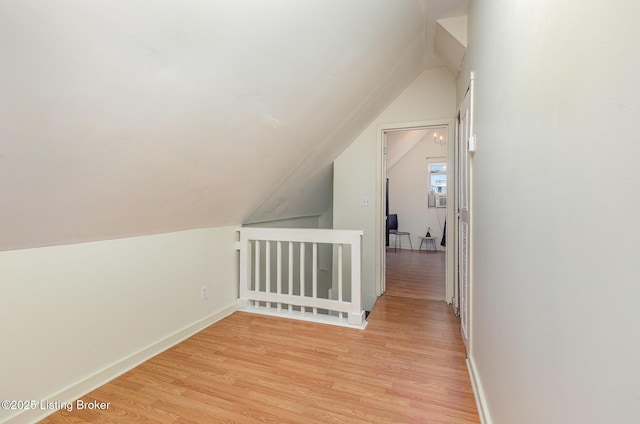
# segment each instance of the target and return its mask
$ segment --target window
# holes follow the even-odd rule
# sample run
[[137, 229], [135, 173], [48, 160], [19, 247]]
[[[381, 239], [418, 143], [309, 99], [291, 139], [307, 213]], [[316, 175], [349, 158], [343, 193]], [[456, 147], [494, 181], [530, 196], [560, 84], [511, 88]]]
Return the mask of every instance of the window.
[[428, 207], [446, 208], [447, 177], [447, 167], [446, 163], [434, 163], [429, 165], [429, 188]]
[[440, 194], [446, 194], [447, 184], [447, 167], [446, 163], [435, 163], [433, 164], [429, 164], [429, 178], [430, 192]]

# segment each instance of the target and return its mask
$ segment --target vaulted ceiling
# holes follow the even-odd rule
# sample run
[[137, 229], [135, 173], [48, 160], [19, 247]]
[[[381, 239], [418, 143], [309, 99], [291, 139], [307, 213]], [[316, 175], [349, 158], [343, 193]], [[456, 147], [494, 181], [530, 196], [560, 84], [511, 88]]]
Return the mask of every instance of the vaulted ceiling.
[[464, 14], [467, 0], [230, 0], [222, 1], [40, 0], [0, 1], [0, 178], [0, 250], [104, 239], [323, 213], [330, 203], [331, 162], [423, 69], [443, 65], [433, 52], [434, 20]]
[[432, 128], [396, 131], [391, 131], [387, 133], [386, 168], [389, 170], [399, 163], [405, 156], [411, 152], [417, 144], [424, 140], [433, 142], [435, 146], [439, 145], [435, 142], [436, 138], [441, 139], [440, 143], [447, 143], [445, 127], [430, 127]]

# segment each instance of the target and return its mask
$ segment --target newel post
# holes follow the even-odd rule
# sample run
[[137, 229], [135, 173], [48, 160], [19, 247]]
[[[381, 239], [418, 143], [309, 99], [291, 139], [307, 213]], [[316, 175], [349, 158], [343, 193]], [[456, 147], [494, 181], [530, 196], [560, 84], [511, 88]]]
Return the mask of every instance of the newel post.
[[351, 254], [351, 309], [348, 315], [348, 322], [353, 325], [361, 325], [364, 323], [365, 315], [362, 304], [362, 283], [361, 279], [362, 255], [362, 234], [358, 234], [353, 236], [351, 244], [352, 251]]
[[245, 301], [248, 299], [249, 283], [249, 279], [248, 277], [250, 260], [249, 259], [250, 249], [249, 242], [246, 230], [239, 229], [240, 236], [239, 238], [238, 249], [240, 254], [239, 261], [239, 287], [238, 298]]

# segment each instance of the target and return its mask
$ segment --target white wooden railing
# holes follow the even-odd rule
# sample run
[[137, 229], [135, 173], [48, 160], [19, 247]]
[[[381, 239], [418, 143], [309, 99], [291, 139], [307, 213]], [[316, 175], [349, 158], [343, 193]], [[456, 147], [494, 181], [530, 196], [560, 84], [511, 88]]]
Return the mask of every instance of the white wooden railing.
[[366, 327], [365, 314], [362, 305], [361, 262], [362, 231], [342, 230], [243, 227], [239, 230], [240, 271], [239, 308], [246, 311], [362, 328]]

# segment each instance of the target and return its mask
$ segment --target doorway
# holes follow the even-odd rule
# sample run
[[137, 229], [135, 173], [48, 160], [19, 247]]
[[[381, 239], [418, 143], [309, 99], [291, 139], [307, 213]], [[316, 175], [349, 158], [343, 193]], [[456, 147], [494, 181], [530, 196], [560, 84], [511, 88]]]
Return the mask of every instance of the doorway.
[[473, 130], [473, 117], [472, 113], [474, 74], [471, 73], [470, 81], [456, 118], [456, 124], [457, 128], [455, 145], [456, 149], [456, 188], [454, 197], [457, 201], [457, 219], [453, 230], [458, 236], [458, 246], [454, 253], [458, 279], [456, 286], [458, 308], [461, 321], [461, 333], [468, 355], [470, 355], [472, 326], [471, 313], [472, 279], [472, 237], [473, 231], [471, 210], [472, 206], [472, 154], [475, 150], [475, 136]]
[[[449, 187], [453, 184], [452, 167], [450, 163], [452, 159], [453, 121], [432, 121], [409, 125], [391, 125], [379, 128], [380, 160], [379, 164], [380, 206], [376, 217], [378, 225], [377, 252], [379, 256], [380, 274], [377, 295], [384, 293], [409, 297], [452, 301], [453, 285], [452, 263], [453, 255], [448, 255], [447, 246], [452, 246], [451, 238], [446, 232], [446, 222], [452, 222], [452, 208], [447, 206]], [[408, 232], [408, 236], [390, 236], [387, 244], [386, 214], [397, 214], [399, 231]], [[431, 239], [424, 239], [428, 231]], [[395, 237], [399, 237], [397, 246]]]

